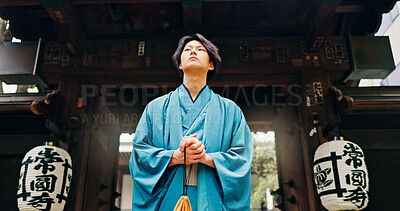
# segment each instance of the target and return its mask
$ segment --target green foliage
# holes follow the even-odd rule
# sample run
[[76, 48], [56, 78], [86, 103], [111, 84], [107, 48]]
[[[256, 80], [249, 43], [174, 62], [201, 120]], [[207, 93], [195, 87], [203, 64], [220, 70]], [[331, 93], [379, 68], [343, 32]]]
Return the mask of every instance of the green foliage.
[[260, 208], [262, 202], [266, 202], [266, 191], [268, 187], [270, 190], [277, 189], [279, 185], [277, 171], [276, 157], [275, 148], [275, 142], [257, 142], [254, 140], [254, 148], [252, 168], [252, 181], [251, 188], [252, 192], [251, 199], [251, 209]]

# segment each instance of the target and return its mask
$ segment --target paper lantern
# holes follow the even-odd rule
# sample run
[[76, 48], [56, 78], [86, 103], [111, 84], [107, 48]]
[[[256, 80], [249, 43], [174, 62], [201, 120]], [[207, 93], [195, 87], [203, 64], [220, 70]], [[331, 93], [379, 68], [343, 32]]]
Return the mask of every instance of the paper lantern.
[[64, 149], [53, 146], [38, 146], [29, 151], [25, 156], [22, 162], [20, 173], [19, 184], [17, 194], [18, 210], [31, 211], [43, 210], [50, 211], [50, 210], [59, 211], [63, 210], [70, 188], [70, 184], [72, 177], [72, 163], [71, 158], [67, 152]]
[[324, 143], [316, 150], [314, 157], [314, 164], [313, 168], [314, 172], [314, 178], [318, 194], [321, 200], [322, 204], [326, 209], [331, 211], [336, 210], [360, 210], [365, 208], [368, 203], [369, 179], [362, 149], [356, 144], [349, 141], [341, 141], [337, 140]]

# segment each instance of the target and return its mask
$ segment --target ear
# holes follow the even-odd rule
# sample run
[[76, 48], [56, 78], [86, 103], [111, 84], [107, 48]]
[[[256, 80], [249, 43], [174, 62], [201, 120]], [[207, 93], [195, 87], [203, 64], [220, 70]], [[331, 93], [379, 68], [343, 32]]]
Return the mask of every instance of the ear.
[[182, 65], [180, 63], [179, 65], [179, 69], [182, 69]]
[[214, 66], [213, 62], [210, 62], [209, 70], [211, 71], [215, 69]]

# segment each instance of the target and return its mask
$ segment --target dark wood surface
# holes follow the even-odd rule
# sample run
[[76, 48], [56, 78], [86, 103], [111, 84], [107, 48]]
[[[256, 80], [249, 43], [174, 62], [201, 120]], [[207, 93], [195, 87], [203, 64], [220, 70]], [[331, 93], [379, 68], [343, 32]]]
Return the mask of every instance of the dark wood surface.
[[18, 156], [25, 155], [28, 151], [37, 146], [41, 145], [48, 140], [49, 140], [49, 134], [28, 134], [24, 135], [20, 134], [17, 134], [13, 135], [0, 135], [0, 141], [1, 145], [0, 150], [0, 155], [9, 156], [13, 156], [17, 155]]
[[[304, 150], [302, 145], [299, 131], [296, 126], [298, 122], [297, 119], [297, 111], [296, 107], [286, 105], [279, 113], [274, 124], [276, 140], [276, 150], [278, 170], [280, 185], [282, 192], [282, 202], [284, 205], [284, 210], [315, 210], [315, 200], [309, 197], [314, 195], [308, 193], [314, 191], [308, 187], [306, 181], [307, 174], [304, 165], [307, 161], [304, 160], [303, 151]], [[286, 200], [288, 198], [293, 195], [297, 201], [293, 204]], [[294, 181], [294, 186], [290, 187], [284, 183], [289, 181], [290, 179]]]
[[0, 191], [0, 206], [2, 210], [13, 211], [18, 211], [17, 204], [17, 191], [19, 180], [19, 176], [20, 172], [21, 165], [24, 155], [0, 155], [0, 164], [1, 168], [0, 173], [0, 184], [2, 188], [2, 191]]
[[[314, 71], [309, 71], [307, 72], [303, 72], [301, 76], [301, 89], [300, 91], [302, 99], [302, 103], [297, 107], [298, 111], [298, 120], [304, 163], [305, 178], [307, 186], [307, 192], [310, 202], [310, 210], [325, 210], [320, 201], [316, 191], [313, 173], [313, 159], [314, 153], [318, 146], [325, 141], [326, 137], [323, 137], [322, 132], [323, 125], [327, 124], [334, 116], [333, 107], [333, 102], [329, 93], [329, 88], [331, 83], [329, 75]], [[313, 90], [313, 82], [321, 82], [321, 91], [323, 102], [320, 103], [316, 102]], [[310, 118], [313, 113], [317, 113], [319, 116], [317, 125], [313, 125]], [[310, 131], [315, 127], [319, 132], [311, 136], [310, 135]]]
[[76, 55], [78, 44], [84, 44], [86, 40], [136, 38], [140, 37], [144, 38], [167, 37], [172, 40], [193, 32], [202, 32], [208, 37], [218, 37], [222, 38], [233, 37], [301, 37], [310, 47], [318, 36], [343, 36], [347, 33], [354, 35], [373, 34], [377, 29], [380, 22], [377, 17], [391, 9], [396, 1], [382, 1], [378, 0], [368, 1], [337, 2], [292, 0], [286, 1], [268, 0], [264, 1], [256, 0], [247, 1], [241, 0], [207, 0], [199, 1], [157, 0], [70, 0], [62, 1], [58, 8], [48, 8], [52, 6], [44, 1], [34, 0], [2, 0], [0, 4], [0, 16], [4, 19], [10, 19], [13, 24], [11, 28], [15, 36], [25, 40], [38, 40], [39, 36], [46, 40], [61, 41], [68, 49], [72, 55]]
[[343, 137], [356, 143], [363, 149], [368, 150], [377, 150], [375, 151], [384, 150], [400, 150], [400, 129], [343, 129], [339, 131]]
[[[99, 95], [87, 98], [87, 103], [80, 108], [78, 106], [78, 98], [82, 96], [82, 84], [86, 84], [83, 80], [75, 77], [65, 77], [60, 85], [60, 91], [63, 97], [60, 102], [59, 112], [56, 120], [62, 129], [70, 132], [70, 139], [65, 142], [66, 146], [69, 150], [74, 163], [73, 167], [74, 173], [72, 184], [76, 184], [71, 189], [69, 199], [64, 210], [111, 210], [114, 200], [111, 195], [115, 189], [117, 170], [119, 138], [120, 133], [119, 126], [112, 122], [108, 122], [108, 119], [104, 121], [96, 121], [93, 116], [106, 116], [111, 114], [107, 106], [101, 103]], [[82, 126], [72, 131], [67, 125], [67, 121], [72, 115], [81, 118]], [[100, 198], [107, 202], [104, 206], [99, 206]], [[101, 191], [101, 183], [109, 187]]]
[[[369, 175], [369, 202], [368, 207], [364, 210], [388, 210], [388, 211], [400, 209], [399, 203], [395, 203], [398, 195], [397, 190], [400, 185], [399, 181], [400, 175], [397, 170], [400, 166], [400, 124], [398, 124], [400, 117], [400, 113], [395, 105], [392, 107], [388, 105], [383, 110], [379, 107], [374, 108], [370, 105], [369, 110], [354, 112], [345, 117], [339, 127], [339, 132], [344, 138], [357, 144], [364, 150], [366, 164]], [[381, 90], [382, 93], [391, 90], [389, 87]], [[369, 88], [373, 90], [374, 88]]]
[[[88, 140], [84, 140], [89, 142], [88, 151], [86, 175], [83, 202], [83, 210], [95, 210], [104, 211], [113, 209], [114, 203], [113, 193], [116, 189], [119, 148], [119, 137], [120, 133], [118, 124], [109, 119], [108, 120], [95, 123], [93, 122], [89, 124], [92, 125], [88, 127], [86, 133], [89, 133]], [[101, 105], [99, 96], [94, 104], [95, 108], [92, 114], [106, 115], [110, 115], [111, 113], [107, 107]], [[102, 199], [105, 203], [104, 205], [99, 204]]]
[[397, 188], [400, 187], [400, 182], [398, 178], [400, 178], [400, 171], [396, 170], [400, 167], [400, 150], [396, 149], [386, 150], [364, 150], [365, 155], [365, 159], [368, 171], [369, 177], [369, 204], [365, 210], [370, 211], [380, 210], [391, 211], [400, 210], [400, 203], [397, 203], [398, 199], [398, 192]]
[[20, 174], [21, 163], [26, 153], [33, 148], [41, 145], [46, 141], [48, 141], [49, 136], [49, 132], [44, 125], [44, 120], [25, 111], [21, 111], [15, 112], [15, 110], [12, 112], [4, 113], [0, 115], [0, 145], [1, 143], [0, 152], [0, 185], [1, 189], [0, 194], [0, 210], [17, 211], [17, 194], [19, 174]]

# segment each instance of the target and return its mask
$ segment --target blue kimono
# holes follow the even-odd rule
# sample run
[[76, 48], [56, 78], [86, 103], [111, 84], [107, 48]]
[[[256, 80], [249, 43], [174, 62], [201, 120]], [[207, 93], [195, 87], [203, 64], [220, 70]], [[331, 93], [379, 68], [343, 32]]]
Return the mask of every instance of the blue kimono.
[[213, 159], [215, 169], [200, 163], [198, 167], [198, 182], [196, 199], [188, 195], [190, 200], [197, 200], [197, 207], [191, 207], [198, 211], [208, 210], [212, 211], [231, 210], [250, 210], [250, 198], [251, 168], [253, 149], [252, 136], [243, 114], [239, 107], [232, 101], [216, 94], [206, 85], [193, 102], [186, 88], [183, 84], [175, 90], [150, 102], [146, 107], [138, 124], [133, 142], [134, 146], [129, 162], [130, 170], [133, 181], [133, 210], [147, 210], [151, 211], [160, 210], [172, 211], [182, 194], [183, 186], [183, 165], [168, 166], [174, 151], [179, 148], [182, 137], [197, 133], [197, 138], [206, 146], [206, 151]]

